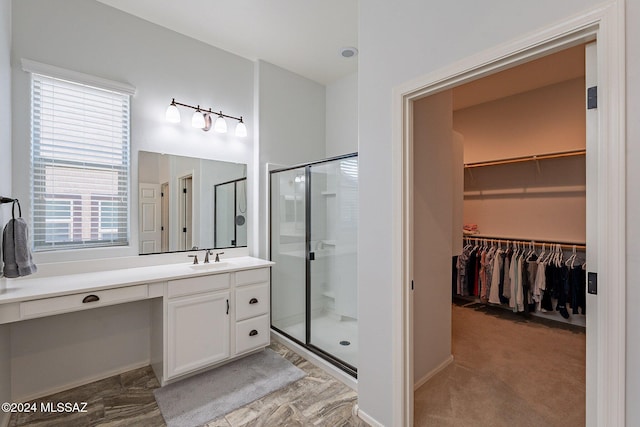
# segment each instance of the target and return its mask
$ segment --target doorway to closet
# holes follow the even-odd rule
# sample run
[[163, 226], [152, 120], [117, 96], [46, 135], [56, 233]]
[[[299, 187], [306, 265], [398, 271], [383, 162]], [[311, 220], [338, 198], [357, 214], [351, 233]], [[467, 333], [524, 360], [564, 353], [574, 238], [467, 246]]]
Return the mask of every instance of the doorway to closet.
[[[519, 425], [528, 420], [554, 424], [563, 418], [583, 425], [585, 420], [585, 273], [581, 267], [586, 261], [586, 210], [587, 196], [586, 165], [585, 44], [581, 44], [413, 102], [413, 245], [415, 289], [413, 293], [415, 425], [466, 419], [485, 425], [501, 421]], [[509, 278], [509, 261], [520, 268], [538, 269], [537, 257], [545, 260], [552, 252], [555, 265], [567, 268], [567, 259], [582, 273], [582, 287], [575, 292], [581, 303], [566, 304], [556, 298], [566, 293], [550, 286], [546, 296], [555, 298], [541, 305], [545, 289], [534, 292], [535, 272], [512, 271], [521, 286], [511, 298], [502, 278]], [[448, 319], [438, 328], [433, 328], [434, 310], [439, 310], [438, 319]], [[534, 391], [551, 384], [556, 390], [545, 394]], [[571, 402], [570, 418], [559, 401]], [[530, 322], [534, 315], [545, 319], [544, 324]], [[439, 266], [448, 254], [453, 263]], [[443, 301], [442, 307], [434, 308], [433, 300]], [[464, 228], [470, 235], [464, 240]], [[548, 368], [549, 359], [556, 362]], [[456, 406], [466, 400], [467, 406]]]
[[[441, 294], [434, 292], [433, 301], [414, 309], [414, 265], [432, 260], [428, 257], [417, 258], [414, 246], [414, 204], [418, 202], [413, 180], [414, 125], [413, 112], [416, 102], [460, 85], [577, 45], [597, 40], [597, 49], [593, 49], [587, 62], [597, 69], [597, 77], [586, 75], [587, 83], [597, 83], [598, 107], [586, 113], [592, 118], [587, 121], [587, 239], [589, 272], [597, 273], [598, 295], [587, 294], [587, 320], [586, 383], [586, 425], [623, 425], [626, 412], [626, 273], [627, 269], [625, 208], [626, 198], [625, 130], [626, 126], [625, 57], [625, 17], [623, 4], [612, 1], [518, 39], [482, 52], [397, 87], [392, 95], [394, 111], [392, 141], [392, 184], [396, 206], [393, 210], [392, 272], [397, 284], [393, 289], [394, 322], [392, 326], [394, 341], [392, 349], [394, 364], [393, 388], [399, 392], [394, 395], [394, 424], [413, 425], [414, 365], [414, 311], [434, 312], [425, 328], [431, 335], [432, 352], [430, 356], [434, 375], [451, 361], [450, 332], [443, 335], [442, 330], [450, 328], [450, 312], [443, 311], [443, 306], [449, 306], [451, 295], [449, 287]], [[433, 204], [423, 219], [434, 220], [436, 211], [448, 210], [448, 218], [433, 221], [429, 238], [435, 242], [433, 258], [441, 257], [445, 276], [451, 277], [451, 244], [444, 236], [450, 236], [452, 211], [450, 205]], [[433, 169], [450, 163], [451, 155], [440, 156], [441, 145], [429, 144], [435, 152], [423, 169]], [[451, 203], [451, 168], [440, 176], [437, 194], [448, 194]], [[436, 284], [432, 273], [427, 280]]]

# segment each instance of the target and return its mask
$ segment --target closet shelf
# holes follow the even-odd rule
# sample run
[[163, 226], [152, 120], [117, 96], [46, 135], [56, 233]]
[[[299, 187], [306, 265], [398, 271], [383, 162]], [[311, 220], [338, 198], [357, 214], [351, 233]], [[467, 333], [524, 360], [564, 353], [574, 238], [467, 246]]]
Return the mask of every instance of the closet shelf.
[[580, 149], [578, 150], [573, 150], [527, 156], [516, 157], [493, 160], [469, 163], [464, 164], [465, 169], [488, 166], [492, 166], [509, 164], [550, 159], [559, 158], [579, 156], [587, 154], [585, 149]]

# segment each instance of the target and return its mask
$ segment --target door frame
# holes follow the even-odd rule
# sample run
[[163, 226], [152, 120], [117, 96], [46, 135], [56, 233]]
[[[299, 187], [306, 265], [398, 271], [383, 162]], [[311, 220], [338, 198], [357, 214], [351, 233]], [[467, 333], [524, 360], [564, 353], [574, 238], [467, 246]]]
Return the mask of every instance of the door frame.
[[611, 1], [523, 38], [480, 53], [433, 73], [405, 83], [393, 90], [392, 165], [393, 211], [392, 232], [392, 276], [394, 285], [392, 293], [393, 319], [392, 359], [393, 363], [393, 425], [413, 425], [413, 320], [411, 286], [412, 272], [412, 170], [411, 165], [413, 145], [412, 102], [421, 98], [587, 41], [597, 40], [598, 96], [598, 112], [599, 120], [597, 166], [598, 171], [597, 186], [598, 200], [597, 225], [597, 266], [589, 266], [589, 270], [598, 272], [602, 290], [597, 297], [597, 313], [590, 314], [594, 322], [595, 345], [587, 345], [587, 426], [625, 425], [626, 277], [626, 241], [625, 148], [626, 144], [625, 39], [624, 0]]

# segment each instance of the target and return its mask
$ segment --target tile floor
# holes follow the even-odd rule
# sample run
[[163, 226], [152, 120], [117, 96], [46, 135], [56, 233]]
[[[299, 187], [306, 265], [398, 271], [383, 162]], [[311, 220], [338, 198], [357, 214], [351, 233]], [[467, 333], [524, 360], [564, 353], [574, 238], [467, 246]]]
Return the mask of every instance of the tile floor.
[[[207, 427], [266, 426], [352, 426], [363, 427], [368, 425], [352, 415], [352, 409], [357, 399], [357, 393], [281, 344], [274, 342], [270, 347], [307, 373], [307, 376], [281, 389], [207, 424]], [[149, 366], [39, 399], [35, 402], [39, 406], [41, 402], [87, 402], [87, 413], [23, 413], [12, 416], [9, 427], [29, 426], [33, 427], [116, 426], [159, 427], [165, 424], [154, 398], [152, 390], [160, 386]]]

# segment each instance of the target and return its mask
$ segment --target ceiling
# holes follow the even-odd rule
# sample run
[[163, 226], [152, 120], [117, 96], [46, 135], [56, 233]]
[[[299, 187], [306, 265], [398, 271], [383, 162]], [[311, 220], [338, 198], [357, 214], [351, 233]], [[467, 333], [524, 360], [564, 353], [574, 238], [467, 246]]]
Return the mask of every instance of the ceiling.
[[343, 47], [357, 47], [357, 0], [272, 0], [266, 1], [244, 0], [225, 1], [215, 0], [97, 0], [105, 4], [164, 27], [251, 60], [263, 60], [323, 84], [330, 83], [357, 70], [357, 57], [345, 58], [340, 54]]
[[457, 87], [453, 89], [453, 111], [457, 110], [543, 87], [585, 76], [585, 48], [583, 44], [573, 47], [485, 77]]

